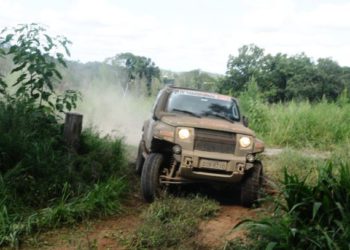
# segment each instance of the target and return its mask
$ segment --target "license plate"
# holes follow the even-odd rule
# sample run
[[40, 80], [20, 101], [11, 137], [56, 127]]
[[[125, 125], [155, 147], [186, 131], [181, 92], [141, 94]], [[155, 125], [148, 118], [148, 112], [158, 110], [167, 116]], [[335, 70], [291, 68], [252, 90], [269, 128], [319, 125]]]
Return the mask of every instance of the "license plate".
[[226, 162], [222, 161], [218, 161], [202, 159], [200, 161], [200, 167], [202, 168], [217, 169], [222, 170], [226, 170], [226, 164], [227, 166]]

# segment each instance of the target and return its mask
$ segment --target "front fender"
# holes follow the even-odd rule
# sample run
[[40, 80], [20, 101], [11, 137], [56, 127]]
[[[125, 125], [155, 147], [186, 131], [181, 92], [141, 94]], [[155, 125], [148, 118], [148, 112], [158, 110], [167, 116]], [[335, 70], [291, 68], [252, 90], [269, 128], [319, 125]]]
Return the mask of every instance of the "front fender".
[[259, 139], [256, 138], [255, 141], [254, 146], [253, 153], [262, 153], [265, 149], [265, 145], [263, 141]]

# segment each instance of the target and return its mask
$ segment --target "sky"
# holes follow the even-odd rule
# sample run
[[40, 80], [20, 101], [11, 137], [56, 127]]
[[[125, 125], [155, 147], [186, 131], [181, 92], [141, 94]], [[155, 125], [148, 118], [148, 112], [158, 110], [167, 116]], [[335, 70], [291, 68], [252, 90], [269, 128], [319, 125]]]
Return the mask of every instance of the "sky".
[[42, 0], [0, 0], [0, 29], [14, 26], [20, 23], [39, 23], [46, 26], [50, 35], [63, 35], [73, 42], [70, 48], [71, 59], [83, 62], [94, 61], [102, 61], [119, 53], [128, 52], [151, 58], [160, 68], [175, 71], [186, 71], [198, 69], [215, 73], [225, 73], [229, 55], [237, 56], [239, 47], [252, 43], [264, 49], [266, 53], [275, 54], [279, 52], [294, 55], [304, 52], [314, 59], [328, 57], [336, 61], [343, 66], [350, 66], [350, 1], [342, 0], [249, 0], [245, 1], [231, 0], [98, 0], [62, 0], [58, 1]]

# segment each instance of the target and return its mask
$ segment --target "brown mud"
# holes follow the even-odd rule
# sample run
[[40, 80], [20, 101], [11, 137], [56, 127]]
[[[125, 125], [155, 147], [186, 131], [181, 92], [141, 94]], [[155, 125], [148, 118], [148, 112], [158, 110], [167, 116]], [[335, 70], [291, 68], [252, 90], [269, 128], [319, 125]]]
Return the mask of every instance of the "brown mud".
[[[32, 239], [27, 241], [20, 249], [33, 249], [74, 250], [79, 249], [118, 250], [127, 249], [126, 245], [123, 241], [137, 229], [142, 223], [141, 212], [148, 207], [140, 198], [139, 195], [134, 195], [131, 200], [125, 205], [123, 214], [110, 217], [103, 219], [86, 222], [72, 228], [64, 228], [53, 230], [43, 233]], [[195, 245], [203, 249], [222, 249], [226, 241], [231, 240], [237, 237], [244, 237], [245, 232], [241, 229], [233, 229], [238, 223], [245, 219], [251, 219], [256, 217], [256, 209], [250, 209], [238, 205], [235, 199], [230, 199], [220, 195], [216, 197], [221, 206], [220, 210], [214, 218], [202, 221], [199, 226], [199, 231], [194, 239]], [[219, 192], [207, 193], [210, 198], [215, 197]]]
[[138, 227], [142, 223], [141, 214], [147, 205], [139, 197], [134, 195], [125, 205], [123, 208], [124, 214], [107, 217], [102, 219], [84, 222], [79, 225], [72, 228], [63, 228], [49, 231], [41, 234], [36, 238], [28, 239], [24, 245], [19, 248], [22, 249], [65, 250], [88, 249], [109, 250], [119, 250], [126, 249], [122, 239], [127, 235], [132, 234]]
[[[57, 250], [96, 249], [100, 250], [109, 249], [114, 250], [127, 249], [125, 241], [142, 223], [141, 213], [149, 206], [141, 199], [139, 189], [136, 189], [124, 206], [122, 214], [108, 217], [103, 219], [86, 221], [76, 226], [52, 230], [42, 233], [27, 240], [25, 244], [20, 247], [20, 249], [52, 249]], [[259, 214], [259, 209], [246, 208], [239, 205], [239, 191], [234, 189], [230, 190], [215, 189], [213, 186], [196, 184], [186, 186], [175, 192], [174, 195], [184, 196], [196, 194], [201, 194], [217, 201], [220, 205], [220, 209], [218, 213], [215, 217], [208, 220], [204, 220], [200, 223], [198, 232], [194, 239], [195, 249], [222, 249], [227, 241], [237, 238], [245, 238], [245, 231], [241, 228], [233, 228], [243, 220], [256, 218]], [[270, 190], [269, 185], [265, 185], [265, 192], [272, 194], [274, 190]], [[139, 183], [136, 179], [134, 183]]]
[[234, 227], [244, 219], [251, 219], [256, 217], [256, 210], [243, 207], [236, 205], [222, 205], [219, 214], [214, 218], [208, 221], [202, 221], [199, 227], [199, 232], [196, 237], [196, 242], [200, 242], [200, 244], [203, 248], [210, 249], [219, 249], [223, 247], [227, 241], [232, 240], [236, 238], [245, 238], [245, 231], [239, 228], [235, 229]]

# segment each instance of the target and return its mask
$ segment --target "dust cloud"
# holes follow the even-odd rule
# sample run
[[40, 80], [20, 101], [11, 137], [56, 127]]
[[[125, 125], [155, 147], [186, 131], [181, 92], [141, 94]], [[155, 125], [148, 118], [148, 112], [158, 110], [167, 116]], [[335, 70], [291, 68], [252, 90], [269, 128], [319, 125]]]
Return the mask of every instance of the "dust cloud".
[[139, 96], [129, 93], [123, 96], [121, 89], [117, 86], [110, 85], [108, 86], [102, 86], [90, 85], [90, 87], [80, 90], [83, 98], [81, 103], [77, 112], [84, 114], [83, 128], [93, 127], [103, 135], [109, 134], [114, 137], [124, 137], [126, 143], [132, 145], [137, 145], [141, 138], [141, 131], [143, 123], [150, 116], [153, 99]]

